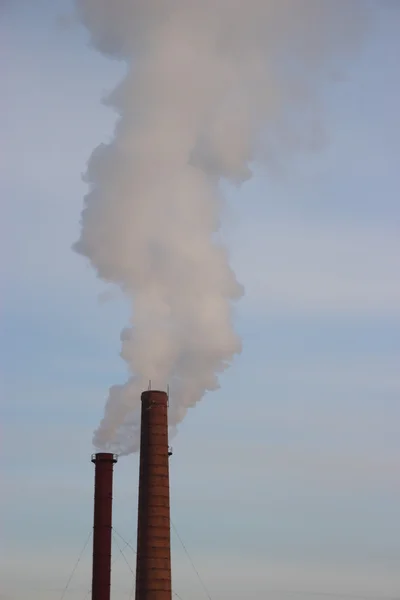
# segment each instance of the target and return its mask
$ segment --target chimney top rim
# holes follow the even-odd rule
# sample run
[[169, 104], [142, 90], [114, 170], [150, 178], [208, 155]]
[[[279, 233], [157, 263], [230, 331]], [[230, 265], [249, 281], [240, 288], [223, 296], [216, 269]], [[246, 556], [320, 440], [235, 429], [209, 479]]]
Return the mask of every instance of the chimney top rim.
[[118, 455], [114, 453], [99, 452], [97, 453], [93, 453], [91, 456], [91, 462], [93, 463], [104, 462], [117, 463], [118, 461]]

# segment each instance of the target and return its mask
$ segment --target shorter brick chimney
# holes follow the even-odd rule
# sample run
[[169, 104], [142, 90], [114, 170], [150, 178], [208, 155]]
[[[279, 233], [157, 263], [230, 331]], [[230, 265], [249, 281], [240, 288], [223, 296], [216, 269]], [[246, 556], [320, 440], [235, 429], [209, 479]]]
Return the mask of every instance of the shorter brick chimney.
[[113, 472], [114, 465], [117, 461], [117, 455], [109, 453], [98, 453], [92, 455], [91, 459], [95, 466], [94, 516], [93, 537], [93, 557], [92, 580], [92, 600], [110, 600], [111, 572], [112, 523], [112, 516]]

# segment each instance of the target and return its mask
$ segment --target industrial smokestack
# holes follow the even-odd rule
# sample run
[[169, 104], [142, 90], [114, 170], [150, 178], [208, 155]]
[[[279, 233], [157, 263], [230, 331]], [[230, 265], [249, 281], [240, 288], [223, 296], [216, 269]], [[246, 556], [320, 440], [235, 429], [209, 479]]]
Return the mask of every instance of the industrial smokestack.
[[140, 457], [137, 545], [136, 590], [135, 600], [171, 600], [170, 519], [169, 476], [168, 417], [168, 395], [164, 392], [150, 390], [142, 393]]
[[94, 516], [93, 539], [93, 559], [92, 582], [92, 600], [110, 600], [111, 570], [112, 521], [113, 468], [117, 460], [117, 455], [109, 453], [98, 453], [92, 455], [91, 459], [95, 466]]

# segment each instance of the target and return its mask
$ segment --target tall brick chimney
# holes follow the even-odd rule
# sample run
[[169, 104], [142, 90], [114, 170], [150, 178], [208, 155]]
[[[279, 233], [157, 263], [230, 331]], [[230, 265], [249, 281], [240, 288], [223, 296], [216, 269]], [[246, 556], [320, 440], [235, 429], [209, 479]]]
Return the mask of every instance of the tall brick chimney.
[[141, 399], [142, 405], [141, 424], [140, 463], [138, 509], [136, 587], [135, 600], [171, 600], [172, 595], [171, 588], [170, 524], [169, 473], [168, 418], [168, 397], [165, 392], [149, 390], [142, 393]]
[[95, 465], [94, 519], [93, 534], [93, 557], [92, 580], [92, 600], [110, 600], [111, 570], [112, 523], [113, 468], [117, 460], [117, 455], [109, 453], [98, 453], [92, 455], [92, 461]]

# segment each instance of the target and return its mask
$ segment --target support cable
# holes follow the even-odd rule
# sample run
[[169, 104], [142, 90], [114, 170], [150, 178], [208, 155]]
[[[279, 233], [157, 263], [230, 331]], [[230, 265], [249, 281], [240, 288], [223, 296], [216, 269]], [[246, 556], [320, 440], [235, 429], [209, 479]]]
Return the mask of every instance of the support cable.
[[[350, 594], [324, 591], [306, 590], [301, 590], [269, 589], [267, 593], [277, 593], [291, 595], [298, 595], [321, 596], [331, 598], [340, 598], [344, 600], [400, 600], [400, 597], [366, 595], [349, 593]], [[121, 555], [124, 559], [133, 577], [136, 577], [124, 553], [124, 548], [129, 547], [136, 555], [136, 551], [131, 544], [132, 539], [128, 541], [117, 531], [113, 527], [113, 532], [121, 539], [125, 546], [121, 548], [113, 534], [113, 538], [120, 553], [111, 564], [114, 565]], [[191, 564], [201, 585], [209, 600], [212, 600], [211, 596], [202, 579], [187, 549], [174, 524], [171, 519], [171, 525]], [[91, 537], [92, 530], [87, 539], [69, 578], [61, 596], [60, 600], [63, 600], [70, 583]], [[172, 590], [172, 595], [179, 600], [183, 600], [179, 594]], [[135, 583], [135, 579], [129, 597], [133, 598]], [[84, 600], [87, 600], [91, 592], [91, 587], [87, 592]]]
[[113, 539], [122, 556], [130, 571], [133, 576], [135, 576], [135, 575], [132, 568], [129, 563], [125, 555], [123, 550], [120, 546], [113, 532]]
[[125, 545], [124, 548], [129, 547], [136, 555], [136, 551], [135, 549], [131, 544], [132, 539], [129, 541], [126, 540], [122, 535], [118, 533], [115, 528], [113, 528], [113, 532], [123, 541]]
[[87, 600], [89, 597], [92, 591], [92, 587], [90, 587], [87, 591], [85, 595], [84, 600]]
[[212, 600], [210, 593], [204, 583], [189, 553], [178, 532], [174, 524], [171, 519], [171, 524], [173, 529], [185, 552], [190, 562], [192, 567], [195, 572], [200, 583], [205, 593], [208, 598], [208, 600]]
[[[127, 562], [125, 555], [123, 554], [123, 550], [127, 547], [131, 548], [136, 554], [136, 552], [132, 545], [131, 544], [132, 538], [129, 542], [124, 539], [122, 535], [118, 533], [114, 527], [111, 529], [113, 530], [113, 534], [115, 534], [124, 542], [125, 546], [121, 549], [114, 538], [114, 540], [120, 552], [119, 553], [114, 559], [111, 564], [111, 569], [114, 565], [119, 559], [122, 555], [126, 562]], [[87, 591], [83, 600], [88, 600], [92, 590], [91, 586]], [[128, 565], [131, 571], [132, 573], [132, 570], [129, 565]]]
[[135, 577], [133, 580], [132, 587], [129, 594], [129, 600], [133, 600], [135, 592], [135, 586], [136, 582]]
[[93, 530], [91, 529], [83, 547], [73, 568], [61, 595], [60, 600], [63, 600], [70, 584], [73, 577], [80, 562], [92, 535]]
[[[125, 546], [131, 548], [136, 555], [136, 551], [133, 547], [129, 541], [125, 540], [123, 536], [120, 534], [113, 528], [114, 533], [124, 542]], [[172, 591], [172, 595], [178, 599], [178, 600], [182, 600], [182, 597], [177, 593], [173, 590]], [[133, 598], [134, 591], [135, 585], [135, 580], [134, 580], [132, 589], [130, 593], [129, 598]], [[120, 549], [121, 555], [124, 548], [121, 550], [117, 544], [117, 546]], [[134, 575], [132, 569], [130, 569], [133, 575]], [[116, 540], [114, 541], [117, 543]]]

